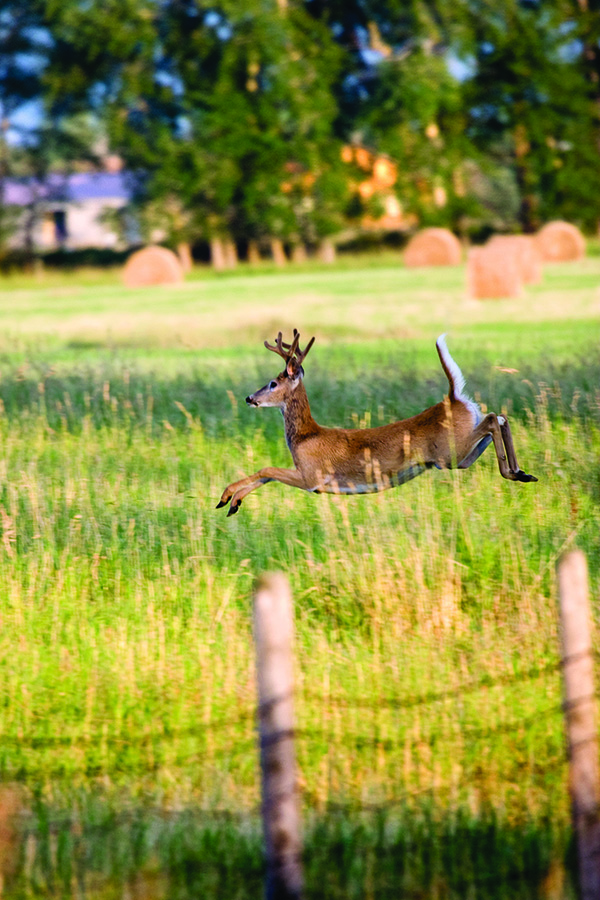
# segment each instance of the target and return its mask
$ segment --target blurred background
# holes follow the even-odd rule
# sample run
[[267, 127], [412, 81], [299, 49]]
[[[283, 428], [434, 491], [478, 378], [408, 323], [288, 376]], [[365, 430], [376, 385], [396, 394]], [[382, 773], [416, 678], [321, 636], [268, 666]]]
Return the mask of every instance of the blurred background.
[[0, 13], [0, 263], [4, 268], [42, 258], [55, 265], [67, 251], [89, 250], [80, 261], [120, 263], [127, 248], [155, 241], [169, 245], [188, 266], [193, 259], [226, 268], [240, 258], [302, 259], [306, 252], [331, 255], [332, 243], [352, 249], [400, 241], [418, 226], [445, 226], [461, 237], [481, 242], [493, 231], [530, 233], [551, 219], [565, 219], [593, 234], [600, 218], [600, 16], [596, 0], [501, 0], [492, 7], [482, 2], [367, 2], [228, 0], [215, 4], [181, 0], [123, 0], [58, 3], [26, 0], [3, 3]]

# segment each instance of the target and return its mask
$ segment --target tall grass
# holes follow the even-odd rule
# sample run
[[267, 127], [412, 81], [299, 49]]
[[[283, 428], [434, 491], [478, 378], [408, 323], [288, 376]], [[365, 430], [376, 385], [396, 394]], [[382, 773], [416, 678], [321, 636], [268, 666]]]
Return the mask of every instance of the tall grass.
[[[389, 268], [206, 280], [172, 293], [127, 294], [118, 285], [18, 286], [0, 300], [0, 317], [7, 324], [0, 355], [0, 617], [0, 773], [25, 786], [36, 850], [21, 871], [41, 879], [40, 892], [60, 891], [44, 878], [76, 878], [70, 868], [121, 833], [136, 872], [136, 834], [146, 872], [169, 873], [168, 896], [244, 896], [239, 886], [220, 894], [213, 868], [213, 888], [195, 879], [185, 815], [210, 817], [189, 826], [207, 854], [232, 853], [233, 834], [245, 833], [237, 859], [248, 859], [250, 884], [259, 874], [255, 818], [259, 801], [254, 728], [255, 688], [250, 606], [253, 578], [266, 568], [282, 568], [292, 581], [296, 614], [298, 756], [305, 812], [311, 822], [307, 847], [309, 879], [332, 886], [327, 896], [387, 895], [394, 883], [435, 896], [460, 896], [460, 868], [443, 861], [449, 848], [496, 840], [501, 859], [535, 843], [532, 883], [562, 857], [569, 837], [553, 566], [562, 549], [576, 543], [587, 552], [593, 589], [598, 591], [600, 514], [599, 333], [594, 297], [600, 263], [592, 259], [581, 272], [554, 266], [524, 311], [508, 302], [474, 308], [462, 296], [453, 271], [417, 275]], [[376, 424], [412, 414], [441, 398], [447, 387], [432, 342], [450, 324], [449, 343], [473, 394], [489, 409], [509, 414], [521, 467], [540, 477], [539, 485], [516, 485], [501, 480], [491, 450], [467, 472], [430, 472], [397, 490], [366, 497], [313, 496], [272, 484], [249, 496], [235, 518], [213, 509], [226, 483], [267, 463], [289, 465], [278, 413], [246, 409], [242, 399], [275, 372], [260, 342], [289, 321], [318, 338], [306, 367], [306, 384], [316, 418], [326, 424]], [[351, 888], [342, 875], [347, 853], [363, 860]], [[216, 810], [243, 817], [226, 826], [209, 825]], [[433, 853], [430, 879], [415, 874], [423, 855]], [[320, 846], [339, 862], [324, 879]], [[187, 348], [178, 327], [187, 321], [192, 326]], [[101, 883], [104, 864], [89, 862]]]
[[[569, 858], [571, 851], [555, 822], [511, 824], [489, 809], [476, 816], [464, 810], [450, 821], [428, 803], [418, 811], [350, 816], [339, 812], [307, 821], [304, 833], [306, 898], [323, 900], [357, 900], [364, 897], [430, 896], [446, 900], [468, 896], [506, 900], [517, 898], [575, 897], [574, 882], [556, 859]], [[38, 852], [23, 864], [32, 889], [13, 896], [91, 896], [104, 899], [126, 896], [180, 900], [202, 897], [245, 900], [263, 894], [264, 875], [260, 829], [256, 820], [242, 822], [234, 818], [202, 819], [189, 810], [175, 817], [148, 810], [119, 818], [104, 807], [82, 809], [85, 825], [53, 835], [41, 804], [37, 808]]]

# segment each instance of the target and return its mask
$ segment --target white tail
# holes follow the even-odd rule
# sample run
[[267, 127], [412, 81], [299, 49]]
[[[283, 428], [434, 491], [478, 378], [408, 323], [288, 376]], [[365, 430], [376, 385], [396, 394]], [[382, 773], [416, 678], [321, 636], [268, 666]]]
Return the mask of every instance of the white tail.
[[450, 385], [449, 397], [450, 401], [456, 400], [463, 403], [470, 410], [473, 417], [475, 425], [479, 424], [482, 417], [480, 407], [470, 398], [464, 394], [465, 380], [462, 372], [450, 354], [446, 344], [445, 333], [436, 340], [436, 346], [441, 363], [446, 374]]
[[286, 366], [275, 378], [245, 400], [253, 407], [267, 406], [280, 408], [283, 414], [286, 440], [295, 465], [294, 469], [268, 467], [229, 485], [224, 491], [217, 508], [230, 504], [228, 515], [234, 514], [247, 494], [272, 480], [313, 492], [354, 494], [381, 491], [404, 483], [431, 468], [468, 468], [493, 441], [501, 476], [511, 481], [534, 482], [538, 479], [519, 469], [507, 418], [491, 413], [483, 416], [477, 404], [464, 394], [464, 376], [449, 352], [443, 335], [437, 340], [436, 347], [450, 386], [448, 398], [410, 418], [375, 428], [353, 429], [322, 427], [313, 419], [303, 382], [304, 372], [302, 364], [314, 342], [313, 337], [302, 352], [299, 345], [300, 335], [295, 328], [292, 343], [284, 343], [281, 331], [274, 344], [264, 344], [284, 360]]

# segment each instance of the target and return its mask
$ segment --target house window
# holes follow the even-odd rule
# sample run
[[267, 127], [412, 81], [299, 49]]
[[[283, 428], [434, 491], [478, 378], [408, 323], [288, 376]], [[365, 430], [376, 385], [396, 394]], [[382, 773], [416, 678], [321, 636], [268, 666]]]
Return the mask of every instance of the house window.
[[66, 241], [68, 236], [66, 218], [66, 210], [55, 210], [53, 214], [55, 233], [55, 240], [58, 245], [63, 245]]

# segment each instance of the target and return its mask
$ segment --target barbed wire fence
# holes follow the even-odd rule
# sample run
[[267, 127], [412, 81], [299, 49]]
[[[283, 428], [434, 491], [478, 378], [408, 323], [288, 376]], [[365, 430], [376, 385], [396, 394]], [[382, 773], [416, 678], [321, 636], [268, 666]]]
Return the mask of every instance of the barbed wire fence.
[[[303, 896], [301, 809], [322, 807], [328, 813], [358, 811], [378, 813], [430, 795], [435, 802], [455, 788], [439, 782], [402, 790], [380, 802], [345, 802], [329, 797], [324, 805], [310, 784], [300, 784], [295, 755], [295, 742], [331, 741], [332, 735], [321, 725], [296, 726], [293, 708], [293, 604], [289, 583], [280, 572], [260, 578], [254, 593], [254, 627], [259, 707], [207, 726], [208, 730], [228, 732], [257, 721], [262, 803], [252, 814], [262, 818], [266, 864], [266, 889], [268, 898], [299, 898]], [[490, 726], [461, 723], [460, 734], [465, 741], [488, 741], [500, 736], [518, 734], [544, 720], [564, 717], [566, 740], [553, 757], [544, 760], [544, 772], [568, 766], [573, 828], [577, 844], [581, 900], [597, 900], [600, 894], [600, 781], [598, 771], [598, 727], [593, 668], [598, 655], [592, 648], [591, 616], [585, 557], [576, 550], [563, 555], [557, 566], [562, 659], [555, 663], [535, 665], [518, 672], [482, 676], [448, 688], [425, 690], [413, 696], [379, 696], [377, 708], [408, 712], [503, 686], [509, 687], [545, 678], [563, 676], [563, 703], [552, 702], [528, 716], [521, 715]], [[336, 734], [336, 746], [389, 749], [434, 746], [455, 735], [438, 731], [432, 736], [422, 735], [400, 741], [388, 735]], [[7, 825], [11, 807], [10, 786], [7, 793], [0, 788], [0, 869], [17, 852], [16, 835]], [[137, 823], [137, 812], [127, 811], [99, 817], [91, 827], [98, 835]], [[341, 713], [373, 709], [373, 699], [348, 699], [343, 693], [328, 690], [326, 703]], [[45, 822], [46, 833], [57, 838], [67, 830], [76, 833], [82, 821], [65, 813]], [[201, 810], [200, 815], [240, 823], [248, 813], [238, 815], [230, 809]], [[181, 817], [180, 811], [158, 809], [144, 812], [166, 823]], [[256, 737], [240, 740], [236, 750], [248, 755], [256, 751]], [[14, 740], [37, 747], [41, 738], [23, 734]], [[185, 736], [184, 729], [155, 737], [166, 742]], [[318, 701], [321, 697], [308, 687], [301, 697]], [[34, 825], [26, 823], [21, 835], [34, 834]], [[57, 737], [52, 744], [58, 747], [73, 740]], [[153, 740], [152, 734], [138, 735], [140, 742]], [[190, 737], [198, 734], [200, 726], [188, 729]]]
[[[267, 899], [296, 900], [302, 896], [301, 843], [296, 764], [292, 746], [293, 728], [291, 673], [293, 669], [292, 650], [293, 613], [289, 585], [280, 573], [259, 582], [254, 601], [255, 633], [261, 634], [256, 643], [258, 683], [269, 687], [259, 691], [259, 732], [263, 793], [263, 820], [267, 866]], [[565, 726], [567, 735], [573, 826], [577, 842], [579, 883], [582, 900], [597, 900], [600, 896], [600, 782], [598, 760], [598, 729], [594, 680], [594, 660], [586, 559], [580, 551], [571, 551], [560, 558], [557, 569], [562, 646], [561, 668], [563, 673]], [[447, 691], [429, 693], [429, 700], [445, 698]], [[558, 711], [551, 707], [544, 714], [551, 715]]]

